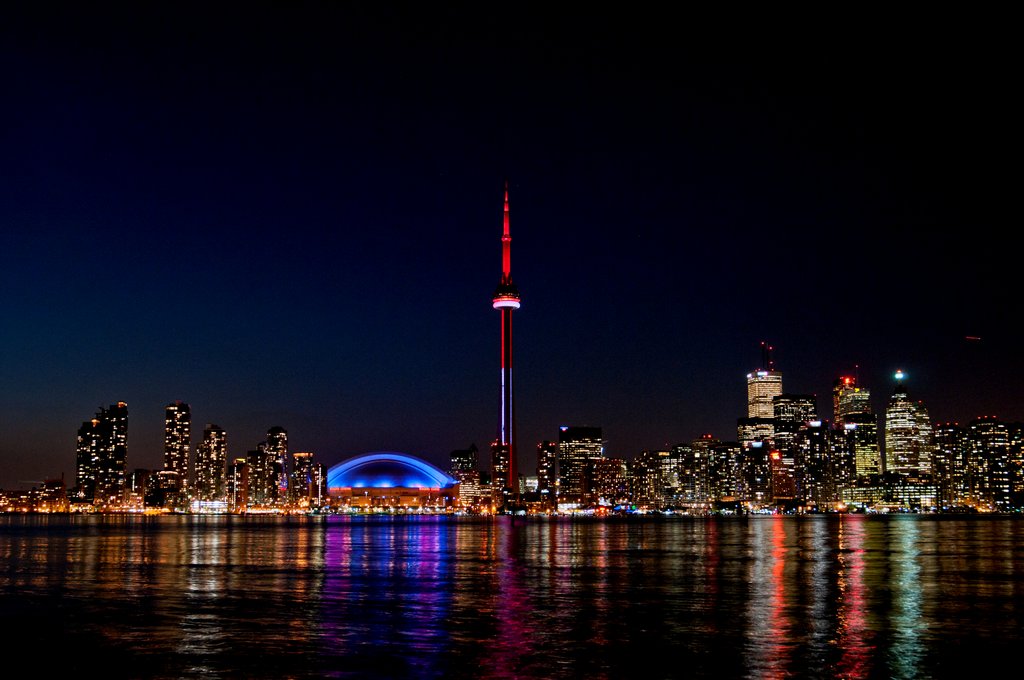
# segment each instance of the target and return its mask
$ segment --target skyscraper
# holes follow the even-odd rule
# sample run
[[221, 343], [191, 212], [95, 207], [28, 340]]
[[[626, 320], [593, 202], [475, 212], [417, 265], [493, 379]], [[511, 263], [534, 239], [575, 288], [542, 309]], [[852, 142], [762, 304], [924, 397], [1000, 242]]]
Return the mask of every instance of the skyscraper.
[[225, 476], [225, 468], [227, 460], [226, 437], [225, 430], [214, 424], [207, 424], [204, 430], [202, 442], [198, 448], [195, 467], [196, 473], [196, 498], [200, 501], [205, 502], [226, 501]]
[[927, 410], [921, 402], [914, 402], [910, 400], [903, 383], [905, 375], [901, 370], [895, 374], [896, 386], [886, 411], [885, 434], [885, 467], [887, 472], [891, 472], [907, 478], [921, 479], [931, 474], [931, 457], [933, 442], [932, 427]]
[[234, 513], [243, 513], [248, 509], [249, 489], [249, 466], [246, 458], [237, 458], [232, 463], [228, 471], [227, 482], [228, 510]]
[[76, 450], [76, 488], [75, 499], [105, 507], [121, 506], [125, 500], [127, 479], [126, 459], [127, 449], [127, 405], [122, 401], [107, 408], [100, 408], [93, 420], [84, 422], [78, 431]]
[[764, 367], [747, 374], [747, 382], [748, 418], [775, 418], [773, 399], [783, 393], [782, 384], [782, 374], [774, 369], [774, 363], [771, 357], [771, 352], [775, 349], [762, 341], [762, 350]]
[[178, 481], [178, 488], [183, 491], [189, 487], [189, 476], [191, 421], [190, 405], [179, 400], [166, 406], [165, 411], [164, 462], [164, 471], [175, 473]]
[[537, 444], [537, 464], [538, 492], [545, 506], [551, 508], [557, 508], [559, 490], [558, 445], [553, 442], [546, 440]]
[[747, 416], [738, 420], [738, 437], [742, 443], [771, 440], [774, 435], [774, 398], [783, 394], [781, 373], [774, 370], [774, 363], [771, 357], [772, 347], [762, 341], [762, 367], [747, 374], [747, 401], [748, 405]]
[[495, 489], [495, 503], [504, 506], [511, 499], [506, 496], [517, 496], [519, 488], [514, 411], [513, 370], [512, 311], [520, 308], [519, 291], [512, 279], [510, 269], [510, 246], [508, 182], [505, 183], [502, 246], [502, 276], [492, 299], [492, 307], [501, 313], [501, 412], [499, 424], [499, 436], [492, 446], [492, 484]]
[[560, 502], [585, 504], [589, 499], [591, 461], [605, 458], [601, 427], [578, 427], [560, 426], [558, 465], [560, 473]]
[[289, 483], [289, 497], [292, 504], [301, 507], [310, 507], [313, 499], [317, 494], [315, 466], [312, 452], [297, 452], [292, 455], [293, 461]]
[[856, 376], [841, 376], [834, 381], [833, 390], [833, 414], [834, 424], [837, 429], [843, 429], [848, 415], [855, 413], [871, 413], [869, 390], [858, 386]]
[[277, 495], [275, 468], [276, 456], [268, 450], [266, 442], [261, 442], [256, 449], [248, 452], [246, 457], [247, 481], [247, 493], [246, 502], [247, 510], [256, 507], [270, 507], [275, 503]]
[[275, 426], [268, 429], [266, 443], [266, 451], [270, 459], [273, 494], [271, 502], [283, 501], [287, 500], [288, 476], [288, 441], [287, 432], [283, 427]]
[[77, 433], [76, 458], [76, 488], [74, 496], [76, 501], [90, 502], [94, 500], [97, 479], [99, 474], [99, 467], [103, 443], [99, 420], [95, 418], [90, 421], [83, 422]]

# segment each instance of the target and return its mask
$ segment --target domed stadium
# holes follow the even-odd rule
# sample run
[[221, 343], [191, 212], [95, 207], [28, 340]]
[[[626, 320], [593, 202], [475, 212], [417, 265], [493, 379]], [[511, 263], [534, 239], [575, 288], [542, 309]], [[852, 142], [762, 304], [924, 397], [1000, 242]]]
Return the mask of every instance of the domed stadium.
[[343, 509], [368, 511], [440, 509], [454, 505], [458, 497], [458, 489], [456, 481], [436, 467], [416, 457], [396, 452], [373, 452], [351, 458], [330, 468], [327, 474], [327, 484], [332, 501]]

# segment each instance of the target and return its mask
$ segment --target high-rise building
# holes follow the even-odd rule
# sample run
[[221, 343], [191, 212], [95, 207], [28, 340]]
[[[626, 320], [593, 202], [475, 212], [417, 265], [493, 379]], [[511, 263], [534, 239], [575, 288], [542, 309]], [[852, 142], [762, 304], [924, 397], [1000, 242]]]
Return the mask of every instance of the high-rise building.
[[291, 455], [293, 460], [288, 487], [290, 503], [300, 507], [308, 507], [312, 506], [317, 495], [315, 465], [312, 452], [297, 452]]
[[195, 467], [196, 473], [196, 498], [203, 502], [214, 502], [226, 500], [225, 471], [227, 459], [226, 434], [224, 430], [215, 424], [207, 424], [204, 429], [202, 442], [198, 448]]
[[625, 502], [628, 496], [627, 475], [627, 465], [625, 460], [620, 458], [601, 458], [592, 461], [592, 485], [591, 492], [597, 503], [612, 506]]
[[708, 494], [710, 500], [718, 502], [728, 502], [735, 501], [738, 496], [738, 488], [742, 448], [738, 442], [720, 442], [709, 434], [705, 434], [700, 440], [695, 440], [692, 445], [696, 452], [706, 449], [708, 458]]
[[848, 413], [844, 415], [843, 432], [846, 438], [846, 444], [852, 455], [856, 480], [858, 484], [867, 485], [877, 482], [876, 478], [884, 472], [879, 446], [877, 418], [872, 412]]
[[232, 462], [228, 471], [227, 483], [228, 507], [229, 512], [236, 513], [244, 513], [248, 509], [249, 489], [249, 467], [247, 458], [237, 458]]
[[275, 426], [268, 429], [266, 443], [266, 450], [271, 459], [271, 471], [273, 487], [273, 502], [284, 502], [288, 496], [288, 441], [287, 432], [283, 427]]
[[127, 486], [127, 406], [125, 402], [119, 402], [107, 408], [100, 408], [93, 420], [84, 422], [78, 431], [76, 446], [76, 485], [75, 500], [93, 503], [102, 507], [121, 507], [126, 500]]
[[764, 367], [755, 370], [747, 374], [747, 386], [748, 418], [763, 418], [770, 419], [775, 417], [773, 399], [783, 393], [782, 382], [782, 374], [774, 369], [774, 363], [771, 357], [771, 352], [775, 349], [762, 341], [762, 350]]
[[659, 452], [655, 451], [644, 450], [630, 461], [628, 468], [628, 476], [629, 492], [634, 504], [639, 508], [654, 509], [661, 507], [662, 503], [662, 467]]
[[94, 500], [101, 459], [104, 449], [104, 431], [98, 418], [94, 418], [90, 421], [83, 422], [77, 433], [76, 458], [76, 486], [74, 497], [76, 501], [90, 503]]
[[1010, 444], [1008, 428], [995, 416], [981, 416], [971, 422], [968, 429], [970, 445], [968, 458], [969, 492], [980, 501], [980, 505], [990, 510], [1003, 511], [1010, 509], [1011, 503]]
[[774, 363], [771, 357], [772, 347], [762, 341], [762, 354], [763, 368], [759, 368], [747, 374], [747, 416], [739, 419], [737, 432], [740, 442], [746, 444], [757, 441], [769, 442], [773, 439], [775, 426], [774, 398], [783, 394], [782, 374], [774, 369]]
[[932, 427], [927, 410], [921, 402], [911, 401], [903, 383], [905, 375], [901, 370], [895, 374], [897, 383], [886, 411], [885, 436], [885, 470], [909, 479], [923, 480], [931, 475], [931, 455], [933, 446]]
[[966, 429], [953, 422], [934, 424], [934, 447], [932, 463], [933, 473], [936, 488], [938, 505], [942, 508], [961, 505], [969, 501], [971, 494], [970, 486], [971, 443]]
[[601, 427], [580, 427], [560, 426], [558, 465], [560, 473], [560, 502], [567, 503], [584, 504], [589, 502], [591, 460], [605, 458]]
[[834, 426], [838, 429], [843, 429], [849, 415], [854, 414], [871, 413], [870, 398], [870, 391], [866, 388], [859, 387], [856, 377], [850, 376], [841, 376], [834, 381], [833, 390], [833, 408]]
[[537, 489], [543, 504], [549, 508], [557, 508], [559, 490], [558, 444], [545, 440], [537, 444], [537, 476], [538, 482]]
[[165, 409], [164, 462], [164, 470], [176, 473], [176, 477], [183, 491], [189, 487], [189, 470], [191, 439], [191, 414], [189, 405], [179, 400], [167, 405]]
[[499, 284], [492, 298], [492, 307], [500, 311], [501, 317], [501, 408], [498, 439], [492, 446], [492, 484], [496, 490], [495, 502], [503, 506], [516, 500], [519, 481], [514, 405], [512, 312], [520, 307], [520, 297], [518, 289], [512, 279], [510, 268], [510, 222], [508, 185], [506, 181], [504, 197], [502, 248], [502, 273]]
[[739, 460], [737, 484], [737, 497], [751, 508], [762, 507], [768, 505], [772, 499], [771, 483], [772, 479], [772, 463], [771, 456], [772, 450], [768, 442], [761, 441], [743, 442]]
[[277, 482], [275, 470], [276, 455], [268, 450], [265, 442], [261, 442], [256, 449], [248, 452], [246, 458], [246, 467], [248, 472], [247, 483], [248, 494], [246, 499], [247, 509], [255, 507], [266, 508], [274, 505], [277, 499]]
[[814, 423], [818, 423], [816, 399], [815, 395], [784, 394], [773, 397], [774, 423], [774, 434], [771, 454], [772, 482], [772, 494], [776, 501], [796, 499], [798, 493], [798, 478], [802, 472], [798, 470], [799, 450], [798, 438]]

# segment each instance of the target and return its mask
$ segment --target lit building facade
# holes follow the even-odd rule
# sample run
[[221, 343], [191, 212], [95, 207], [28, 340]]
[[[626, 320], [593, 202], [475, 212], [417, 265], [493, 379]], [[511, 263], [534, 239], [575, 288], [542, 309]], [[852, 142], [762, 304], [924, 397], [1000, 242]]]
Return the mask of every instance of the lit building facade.
[[203, 433], [203, 439], [197, 450], [195, 467], [196, 475], [195, 494], [197, 499], [202, 502], [210, 502], [225, 501], [227, 496], [225, 472], [227, 460], [227, 452], [226, 431], [214, 424], [206, 424]]
[[190, 475], [191, 421], [190, 405], [179, 400], [165, 406], [164, 458], [164, 470], [176, 473], [176, 478], [179, 482], [183, 491], [188, 488]]
[[248, 452], [246, 457], [247, 465], [247, 489], [248, 493], [246, 503], [249, 510], [256, 508], [268, 508], [273, 506], [277, 499], [277, 477], [275, 469], [276, 455], [268, 450], [265, 442], [261, 442], [256, 449]]
[[933, 445], [932, 427], [927, 410], [921, 402], [911, 401], [903, 384], [904, 373], [897, 372], [897, 384], [886, 411], [885, 434], [885, 470], [903, 477], [923, 480], [931, 475], [931, 457]]
[[270, 459], [273, 494], [272, 503], [284, 503], [288, 497], [288, 435], [286, 430], [278, 425], [267, 430], [266, 447], [266, 452]]
[[627, 469], [626, 460], [619, 458], [601, 458], [593, 461], [592, 482], [592, 494], [598, 504], [612, 506], [626, 502], [628, 498]]
[[560, 503], [584, 504], [590, 501], [590, 486], [589, 474], [593, 461], [604, 458], [604, 447], [601, 427], [579, 427], [561, 426], [559, 436], [558, 466], [560, 477], [559, 489]]
[[243, 513], [248, 509], [249, 489], [249, 467], [247, 458], [237, 458], [231, 464], [228, 470], [226, 486], [228, 501], [228, 511], [234, 513]]
[[100, 408], [93, 420], [81, 423], [76, 442], [76, 488], [73, 501], [94, 504], [99, 507], [111, 509], [121, 507], [126, 500], [127, 486], [127, 441], [128, 411], [126, 402], [119, 402], [107, 408]]
[[559, 449], [557, 443], [545, 440], [537, 444], [537, 490], [543, 506], [552, 509], [557, 508], [559, 493], [559, 477], [558, 454]]

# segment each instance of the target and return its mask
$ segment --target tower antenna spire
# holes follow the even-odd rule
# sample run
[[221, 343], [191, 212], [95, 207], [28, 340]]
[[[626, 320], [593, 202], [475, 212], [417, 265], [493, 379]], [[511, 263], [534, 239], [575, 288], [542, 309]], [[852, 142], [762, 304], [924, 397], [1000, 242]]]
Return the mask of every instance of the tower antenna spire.
[[504, 185], [503, 229], [501, 240], [502, 244], [502, 272], [499, 284], [492, 298], [492, 306], [501, 312], [501, 414], [499, 424], [499, 436], [492, 446], [491, 470], [495, 505], [507, 508], [517, 505], [519, 496], [518, 479], [517, 443], [514, 412], [513, 377], [512, 312], [520, 307], [520, 298], [518, 290], [512, 280], [510, 268], [510, 219], [508, 185], [507, 179]]

